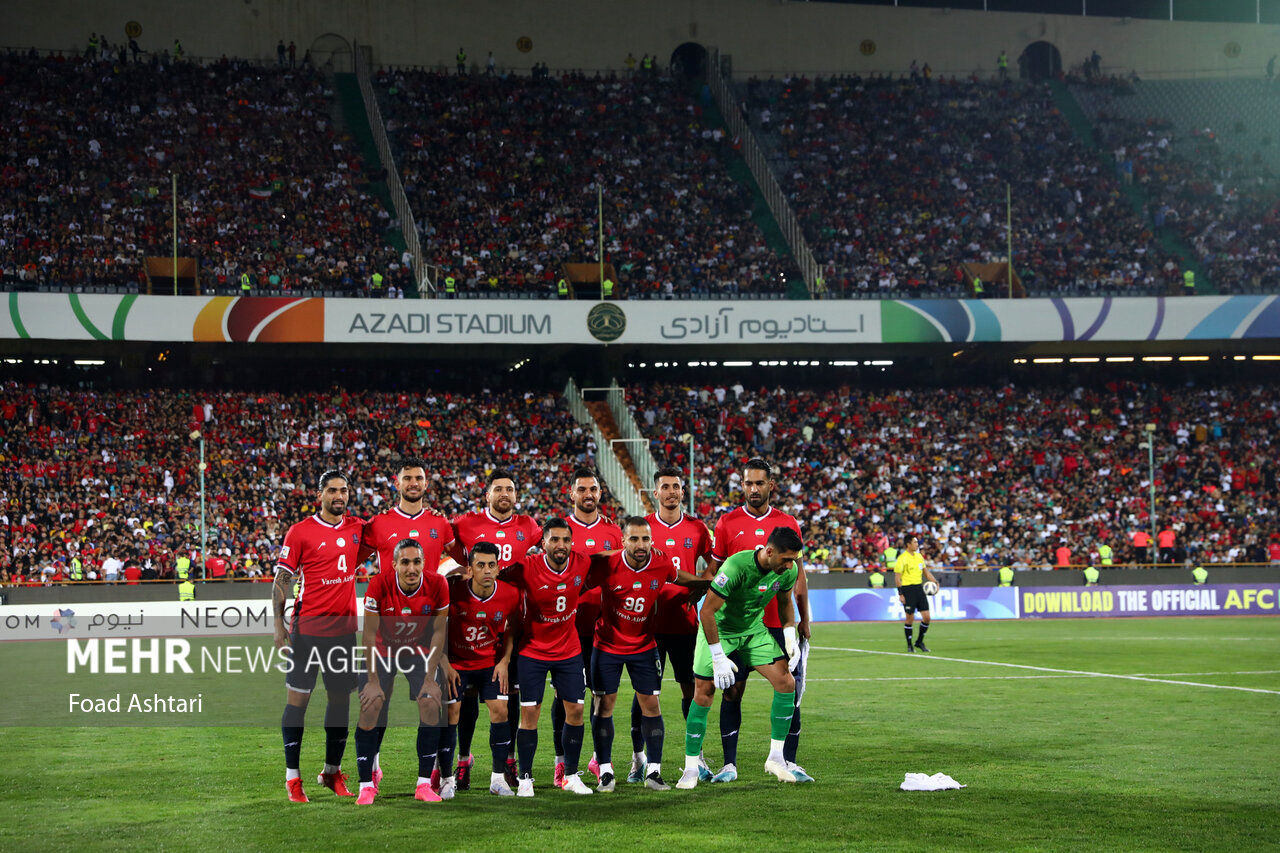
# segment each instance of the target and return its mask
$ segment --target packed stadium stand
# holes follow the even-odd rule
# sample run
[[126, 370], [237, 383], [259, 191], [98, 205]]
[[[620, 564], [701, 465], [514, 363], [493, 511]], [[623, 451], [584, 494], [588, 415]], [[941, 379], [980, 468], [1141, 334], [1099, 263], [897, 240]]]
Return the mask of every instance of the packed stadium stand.
[[[917, 78], [857, 77], [754, 79], [739, 86], [738, 93], [805, 230], [832, 294], [861, 297], [966, 296], [974, 291], [958, 265], [967, 262], [1002, 262], [1006, 256], [1006, 186], [1012, 197], [1014, 267], [1029, 295], [1163, 295], [1176, 280], [1152, 232], [1122, 197], [1115, 172], [1072, 133], [1047, 85]], [[1004, 292], [1000, 283], [987, 283], [986, 297]]]
[[205, 438], [208, 554], [226, 559], [240, 576], [268, 578], [287, 527], [313, 511], [316, 476], [328, 467], [348, 471], [353, 479], [352, 513], [367, 516], [390, 506], [397, 463], [404, 455], [424, 456], [430, 475], [426, 504], [450, 516], [482, 506], [486, 472], [506, 467], [516, 476], [521, 510], [542, 518], [567, 511], [568, 474], [594, 457], [594, 444], [555, 394], [527, 391], [376, 392], [335, 389], [309, 393], [179, 390], [134, 391], [10, 383], [0, 385], [0, 471], [0, 584], [61, 574], [74, 553], [93, 571], [111, 556], [163, 575], [172, 572], [175, 554], [199, 548], [199, 449], [189, 433], [198, 429]]
[[742, 381], [703, 385], [652, 383], [628, 387], [628, 401], [658, 463], [686, 466], [689, 435], [695, 439], [698, 516], [708, 520], [743, 503], [739, 485], [744, 461], [756, 455], [772, 460], [778, 471], [777, 506], [805, 521], [809, 559], [837, 569], [877, 565], [887, 536], [917, 531], [931, 560], [958, 567], [1052, 568], [1061, 543], [1071, 549], [1071, 566], [1097, 562], [1097, 546], [1109, 543], [1120, 561], [1149, 562], [1149, 556], [1130, 545], [1130, 534], [1150, 530], [1147, 451], [1138, 446], [1145, 423], [1155, 423], [1159, 526], [1172, 530], [1173, 545], [1159, 552], [1161, 562], [1265, 562], [1280, 506], [1276, 491], [1275, 440], [1280, 398], [1266, 385], [1195, 387], [1116, 381], [1085, 387], [990, 385], [902, 388], [745, 387]]
[[324, 76], [310, 67], [284, 68], [225, 59], [202, 65], [190, 61], [162, 62], [158, 53], [141, 62], [36, 54], [0, 55], [0, 123], [8, 129], [0, 165], [0, 265], [6, 288], [145, 292], [144, 256], [170, 257], [174, 253], [171, 175], [178, 175], [178, 256], [198, 258], [205, 292], [240, 293], [240, 275], [249, 274], [252, 293], [366, 292], [370, 276], [379, 270], [393, 285], [408, 281], [401, 254], [385, 241], [390, 216], [367, 192], [363, 163], [350, 138], [336, 128], [334, 99]]
[[629, 298], [780, 296], [799, 275], [790, 259], [774, 253], [751, 218], [752, 193], [726, 169], [732, 141], [706, 118], [709, 100], [692, 98], [681, 83], [668, 77], [451, 75], [427, 71], [385, 70], [377, 74], [378, 89], [387, 102], [386, 123], [429, 261], [456, 280], [459, 293], [554, 296], [565, 263], [597, 261], [600, 187], [603, 191], [605, 260], [617, 271], [617, 295]]
[[1280, 285], [1280, 186], [1276, 168], [1280, 158], [1280, 88], [1262, 80], [1196, 80], [1129, 83], [1113, 80], [1072, 86], [1072, 92], [1093, 121], [1099, 144], [1114, 157], [1114, 167], [1122, 182], [1134, 184], [1143, 195], [1151, 222], [1171, 229], [1195, 252], [1218, 292], [1271, 293]]

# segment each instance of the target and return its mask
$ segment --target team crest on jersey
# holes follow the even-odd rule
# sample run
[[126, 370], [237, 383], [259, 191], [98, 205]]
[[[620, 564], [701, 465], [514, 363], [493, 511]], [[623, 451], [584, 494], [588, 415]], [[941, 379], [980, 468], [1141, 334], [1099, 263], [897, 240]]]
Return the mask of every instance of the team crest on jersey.
[[684, 543], [684, 549], [691, 549], [693, 546], [693, 542], [692, 538], [685, 538]]
[[423, 604], [421, 610], [422, 614], [426, 615], [431, 612], [431, 606], [428, 604]]
[[523, 531], [517, 531], [516, 535], [517, 541], [524, 541], [525, 535]]
[[574, 578], [574, 584], [575, 586], [579, 586], [582, 584], [583, 578], [579, 576]]
[[438, 531], [435, 529], [431, 529], [429, 532], [429, 537], [433, 539], [438, 539], [439, 537]]
[[495, 622], [501, 621], [503, 615], [503, 611], [497, 611], [493, 617]]
[[777, 591], [779, 588], [780, 584], [778, 581], [774, 581], [771, 586], [772, 591]]
[[659, 587], [659, 581], [655, 579], [656, 580], [651, 580], [650, 585], [650, 590], [657, 590]]

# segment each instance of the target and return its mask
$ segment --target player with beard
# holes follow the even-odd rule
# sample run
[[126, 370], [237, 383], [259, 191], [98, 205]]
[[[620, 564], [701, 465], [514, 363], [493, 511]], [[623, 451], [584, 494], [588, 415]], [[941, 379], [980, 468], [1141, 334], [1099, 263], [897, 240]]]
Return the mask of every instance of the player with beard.
[[[489, 475], [485, 496], [486, 506], [482, 509], [460, 515], [452, 521], [455, 540], [451, 555], [459, 565], [468, 566], [470, 549], [478, 542], [487, 541], [499, 548], [499, 569], [524, 559], [529, 549], [537, 545], [542, 536], [542, 529], [531, 516], [516, 512], [516, 489], [514, 477], [510, 471], [499, 469]], [[509, 694], [509, 724], [512, 746], [514, 750], [519, 719], [519, 688], [517, 679], [512, 679]], [[460, 731], [473, 731], [478, 717], [478, 702], [473, 696], [460, 701]], [[457, 763], [458, 790], [469, 789], [471, 765], [470, 761]], [[514, 788], [518, 785], [514, 752], [508, 759], [506, 777], [509, 786]], [[461, 751], [470, 756], [470, 742], [461, 743]]]
[[[426, 507], [424, 503], [427, 485], [427, 476], [424, 461], [414, 458], [406, 458], [399, 467], [396, 477], [396, 485], [399, 497], [398, 503], [367, 521], [358, 560], [362, 564], [371, 554], [376, 554], [379, 572], [394, 571], [393, 553], [398, 543], [410, 539], [421, 543], [424, 571], [434, 574], [442, 558], [453, 544], [454, 533], [448, 520]], [[383, 704], [381, 717], [377, 726], [377, 749], [373, 763], [373, 782], [378, 783], [383, 775], [380, 763], [380, 748], [386, 729], [387, 706]], [[440, 737], [440, 754], [452, 766], [453, 741], [447, 729]]]
[[577, 772], [583, 738], [583, 707], [585, 695], [585, 677], [581, 650], [574, 623], [578, 600], [590, 568], [590, 558], [572, 550], [572, 533], [566, 520], [555, 518], [544, 524], [542, 542], [543, 554], [526, 556], [523, 562], [508, 567], [500, 577], [521, 589], [521, 635], [516, 643], [518, 680], [522, 691], [517, 746], [520, 774], [516, 796], [534, 797], [532, 770], [537, 744], [537, 728], [548, 674], [559, 702], [565, 706], [566, 718], [563, 736], [565, 775], [556, 786], [575, 794], [592, 794]]
[[[584, 466], [573, 470], [570, 491], [574, 510], [566, 517], [573, 534], [573, 550], [588, 557], [607, 551], [620, 549], [622, 540], [622, 531], [617, 525], [607, 520], [599, 511], [602, 490], [599, 478], [594, 470]], [[594, 589], [583, 593], [579, 600], [576, 624], [584, 662], [588, 667], [586, 674], [588, 691], [591, 687], [591, 673], [589, 667], [593, 647], [595, 626], [600, 613], [600, 590]], [[565, 715], [563, 703], [556, 702], [552, 709], [553, 744], [555, 749], [555, 778], [558, 784], [564, 777], [564, 764], [562, 737]], [[601, 769], [594, 752], [588, 764], [588, 769], [599, 781]], [[592, 692], [590, 720], [594, 732], [597, 700]]]
[[[317, 780], [340, 796], [351, 796], [340, 766], [349, 730], [350, 693], [356, 688], [355, 653], [357, 619], [355, 579], [364, 521], [345, 515], [350, 492], [347, 476], [331, 469], [320, 476], [316, 501], [321, 507], [316, 514], [291, 526], [280, 549], [272, 592], [275, 648], [289, 650], [290, 665], [286, 675], [287, 698], [282, 723], [286, 768], [286, 789], [291, 802], [309, 802], [302, 785], [299, 766], [306, 708], [318, 677], [323, 675], [328, 701], [325, 713], [326, 755], [324, 768]], [[285, 604], [293, 592], [295, 576], [301, 579], [289, 626], [285, 625]], [[345, 665], [328, 666], [334, 660]]]
[[[708, 563], [712, 548], [711, 534], [704, 523], [685, 514], [682, 508], [686, 495], [681, 471], [673, 466], [666, 466], [654, 473], [654, 497], [659, 510], [645, 517], [651, 526], [654, 547], [664, 553], [678, 569], [697, 575], [699, 560]], [[656, 604], [652, 621], [661, 672], [669, 665], [681, 690], [682, 719], [686, 718], [694, 693], [693, 663], [698, 621], [697, 608], [684, 591], [670, 585], [664, 588]], [[632, 762], [627, 782], [643, 782], [647, 774], [640, 704], [638, 693], [631, 709]], [[703, 781], [709, 781], [712, 775], [703, 765]]]
[[[732, 554], [763, 547], [774, 528], [787, 527], [801, 535], [800, 526], [794, 517], [769, 505], [777, 487], [773, 466], [763, 458], [751, 458], [744, 465], [742, 482], [745, 504], [721, 516], [716, 525], [711, 559], [703, 577], [714, 577], [719, 566]], [[795, 671], [795, 708], [784, 748], [786, 766], [799, 783], [814, 781], [796, 762], [801, 725], [800, 704], [804, 688], [804, 669], [810, 635], [810, 613], [805, 572], [800, 569], [794, 588], [794, 607], [801, 654]], [[741, 700], [751, 668], [738, 661], [737, 682], [721, 694], [720, 727], [725, 764], [721, 771], [713, 776], [712, 782], [728, 782], [737, 779], [736, 756], [741, 717]], [[769, 599], [763, 615], [764, 624], [781, 648], [785, 648], [778, 612], [778, 598]], [[793, 593], [788, 591], [783, 594], [789, 598]]]

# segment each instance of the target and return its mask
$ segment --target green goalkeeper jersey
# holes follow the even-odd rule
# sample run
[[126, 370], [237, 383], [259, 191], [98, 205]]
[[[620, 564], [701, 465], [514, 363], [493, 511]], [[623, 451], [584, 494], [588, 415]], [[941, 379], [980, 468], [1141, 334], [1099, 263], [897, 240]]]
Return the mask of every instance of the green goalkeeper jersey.
[[734, 636], [765, 630], [762, 615], [766, 606], [777, 594], [789, 592], [795, 585], [799, 571], [795, 565], [781, 573], [763, 570], [757, 563], [755, 549], [736, 553], [728, 557], [719, 569], [711, 583], [710, 589], [725, 599], [725, 604], [715, 613], [717, 628], [721, 636]]

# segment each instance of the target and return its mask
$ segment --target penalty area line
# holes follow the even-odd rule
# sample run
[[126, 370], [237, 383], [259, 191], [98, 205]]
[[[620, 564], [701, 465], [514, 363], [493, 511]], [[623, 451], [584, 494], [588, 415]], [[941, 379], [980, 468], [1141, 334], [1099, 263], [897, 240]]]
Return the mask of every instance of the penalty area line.
[[994, 661], [966, 659], [925, 654], [895, 652], [854, 648], [829, 647], [811, 646], [815, 650], [835, 651], [905, 657], [917, 659], [926, 659], [980, 665], [996, 666], [1042, 672], [1167, 684], [1267, 694], [1280, 695], [1280, 690], [1274, 690], [1208, 683], [1144, 676], [1055, 668]]

